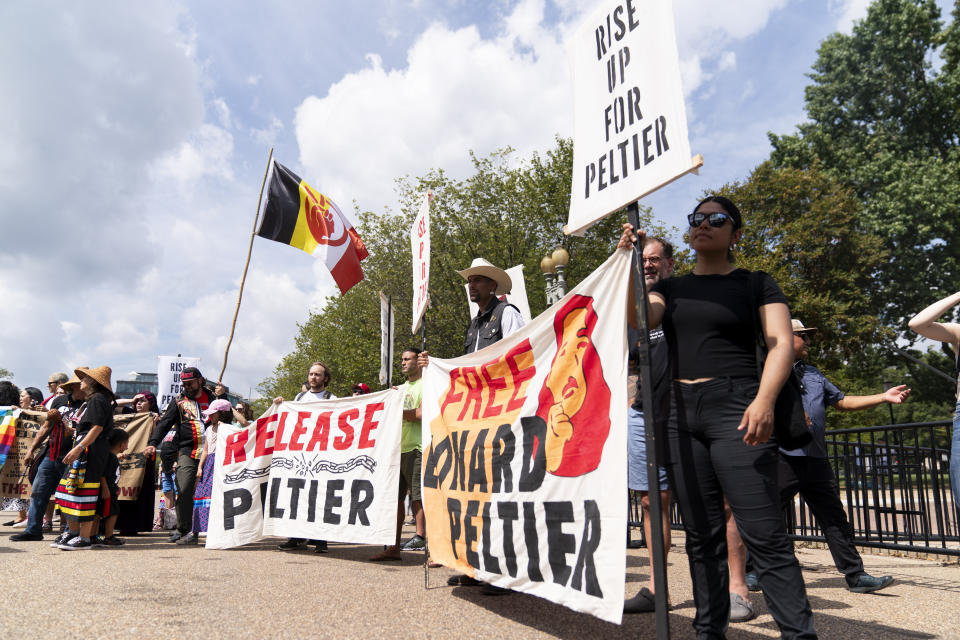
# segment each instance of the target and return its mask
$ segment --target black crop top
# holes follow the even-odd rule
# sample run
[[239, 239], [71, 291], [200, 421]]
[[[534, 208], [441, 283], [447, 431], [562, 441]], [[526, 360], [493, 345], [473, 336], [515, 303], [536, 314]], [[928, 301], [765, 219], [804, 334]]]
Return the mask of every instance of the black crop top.
[[[691, 379], [726, 376], [735, 377], [756, 377], [756, 344], [755, 323], [752, 317], [752, 296], [749, 271], [741, 268], [725, 275], [690, 275], [658, 281], [650, 290], [665, 297], [666, 307], [663, 324], [669, 350], [673, 379]], [[788, 302], [782, 291], [769, 275], [763, 273], [760, 280], [759, 305]]]

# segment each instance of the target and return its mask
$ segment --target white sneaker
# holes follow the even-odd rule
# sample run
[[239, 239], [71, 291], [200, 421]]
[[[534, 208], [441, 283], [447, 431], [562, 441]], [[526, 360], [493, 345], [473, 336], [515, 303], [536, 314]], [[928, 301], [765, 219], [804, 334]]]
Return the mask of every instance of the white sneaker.
[[71, 538], [67, 543], [58, 545], [58, 548], [62, 550], [88, 550], [92, 548], [92, 544], [89, 540], [85, 540], [78, 536]]
[[50, 547], [54, 548], [58, 548], [60, 544], [63, 544], [70, 540], [72, 536], [69, 531], [70, 530], [66, 530], [59, 535], [50, 543]]

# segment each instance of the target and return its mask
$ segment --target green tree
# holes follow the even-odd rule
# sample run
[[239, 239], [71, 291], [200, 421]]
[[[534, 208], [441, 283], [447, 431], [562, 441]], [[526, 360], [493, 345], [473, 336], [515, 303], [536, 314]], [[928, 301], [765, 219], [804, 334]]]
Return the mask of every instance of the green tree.
[[892, 333], [878, 322], [870, 300], [879, 293], [875, 274], [886, 261], [886, 253], [879, 238], [861, 233], [855, 228], [861, 207], [851, 191], [815, 165], [808, 169], [776, 168], [768, 162], [757, 167], [745, 181], [726, 185], [715, 192], [736, 202], [744, 215], [744, 230], [737, 252], [737, 266], [767, 271], [784, 291], [793, 314], [807, 325], [819, 328], [817, 348], [811, 350], [821, 368], [827, 371], [835, 370], [891, 337]]
[[[852, 189], [862, 207], [853, 223], [858, 232], [881, 239], [890, 258], [873, 274], [881, 286], [872, 300], [880, 317], [909, 340], [917, 337], [906, 329], [905, 320], [947, 291], [955, 291], [960, 265], [958, 207], [960, 200], [960, 116], [955, 106], [960, 83], [960, 3], [954, 8], [952, 25], [944, 29], [934, 0], [875, 0], [864, 19], [854, 25], [851, 35], [836, 33], [823, 41], [804, 97], [809, 121], [799, 125], [796, 135], [770, 136], [774, 149], [770, 160], [778, 167], [818, 167]], [[827, 230], [837, 225], [829, 220]]]
[[14, 375], [13, 372], [10, 371], [4, 368], [0, 367], [0, 379], [13, 379]]
[[[557, 139], [555, 146], [543, 155], [536, 153], [518, 166], [509, 148], [482, 158], [471, 155], [475, 173], [464, 180], [453, 179], [440, 170], [434, 170], [421, 177], [398, 179], [399, 212], [360, 212], [358, 228], [370, 254], [363, 264], [365, 279], [342, 297], [331, 297], [321, 311], [311, 314], [299, 328], [294, 351], [284, 357], [260, 388], [265, 394], [290, 396], [299, 389], [310, 361], [319, 359], [332, 366], [332, 392], [345, 395], [356, 381], [375, 382], [378, 376], [380, 343], [378, 290], [391, 297], [397, 311], [396, 328], [395, 370], [399, 376], [399, 351], [406, 345], [420, 346], [420, 338], [409, 334], [412, 303], [409, 230], [426, 190], [432, 191], [431, 218], [431, 305], [426, 314], [426, 336], [428, 351], [443, 358], [462, 354], [463, 334], [470, 318], [463, 283], [456, 271], [466, 268], [475, 257], [482, 257], [503, 268], [523, 263], [531, 314], [535, 316], [547, 307], [539, 264], [543, 256], [560, 244], [570, 253], [567, 282], [572, 287], [599, 266], [614, 250], [625, 215], [613, 215], [591, 228], [582, 238], [565, 236], [562, 231], [568, 215], [573, 146], [569, 139]], [[641, 211], [645, 225], [650, 223], [649, 210]]]

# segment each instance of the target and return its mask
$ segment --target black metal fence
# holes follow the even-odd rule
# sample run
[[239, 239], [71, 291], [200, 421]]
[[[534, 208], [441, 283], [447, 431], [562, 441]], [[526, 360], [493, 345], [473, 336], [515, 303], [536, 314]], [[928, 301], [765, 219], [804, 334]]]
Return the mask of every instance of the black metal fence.
[[[828, 454], [857, 544], [865, 547], [960, 556], [960, 517], [951, 493], [949, 471], [952, 422], [940, 421], [836, 430], [826, 432]], [[796, 540], [826, 542], [809, 508], [799, 496], [785, 514], [788, 529]], [[643, 529], [639, 495], [631, 492], [628, 534], [628, 546], [642, 545]], [[670, 514], [673, 528], [681, 528], [679, 515], [674, 504]]]

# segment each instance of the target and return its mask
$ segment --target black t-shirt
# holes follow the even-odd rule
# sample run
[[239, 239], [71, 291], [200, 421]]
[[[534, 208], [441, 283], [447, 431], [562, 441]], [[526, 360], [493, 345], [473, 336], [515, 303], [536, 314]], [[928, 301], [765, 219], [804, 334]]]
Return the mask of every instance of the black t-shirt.
[[[667, 345], [662, 327], [649, 331], [651, 367], [654, 391], [654, 400], [658, 401], [658, 396], [668, 387], [662, 383], [667, 382], [669, 359]], [[630, 359], [639, 361], [639, 348], [637, 344], [641, 333], [628, 325], [628, 334], [630, 341]], [[633, 407], [638, 411], [643, 411], [642, 398], [642, 378], [638, 375]]]
[[119, 461], [116, 455], [112, 451], [108, 453], [106, 468], [103, 477], [105, 480], [109, 491], [112, 495], [116, 495], [119, 490], [118, 485], [119, 465]]
[[[737, 269], [726, 275], [689, 275], [661, 280], [650, 289], [666, 298], [666, 308], [663, 324], [669, 349], [673, 378], [692, 379], [723, 376], [738, 377], [756, 377], [756, 334], [759, 320], [754, 319], [750, 272], [744, 269]], [[758, 306], [774, 303], [786, 303], [786, 296], [768, 274], [762, 274], [760, 282]]]
[[83, 437], [93, 426], [98, 425], [103, 428], [96, 441], [105, 440], [113, 428], [114, 422], [113, 406], [106, 394], [101, 392], [93, 394], [87, 401], [85, 411], [77, 427], [76, 442], [80, 442]]

